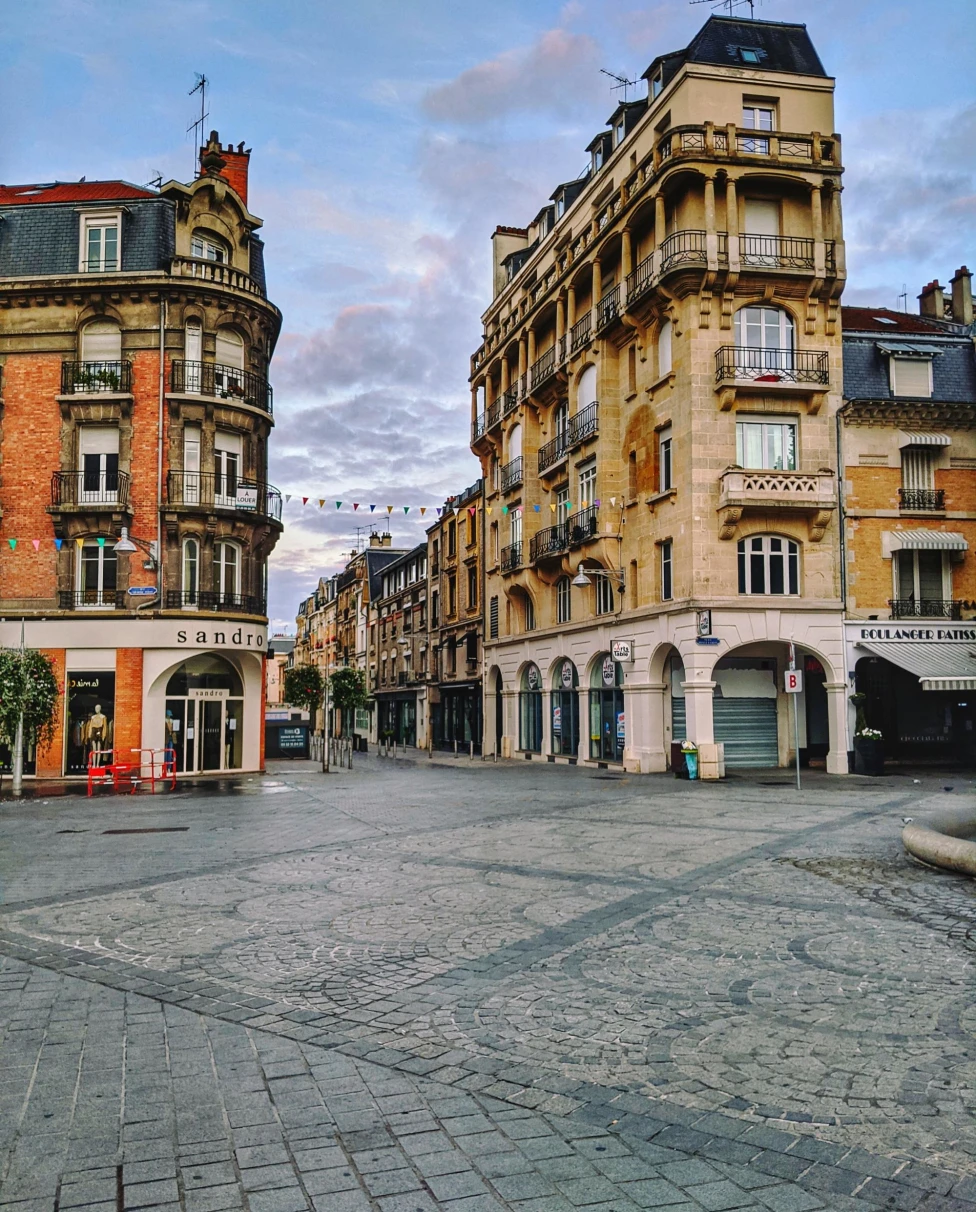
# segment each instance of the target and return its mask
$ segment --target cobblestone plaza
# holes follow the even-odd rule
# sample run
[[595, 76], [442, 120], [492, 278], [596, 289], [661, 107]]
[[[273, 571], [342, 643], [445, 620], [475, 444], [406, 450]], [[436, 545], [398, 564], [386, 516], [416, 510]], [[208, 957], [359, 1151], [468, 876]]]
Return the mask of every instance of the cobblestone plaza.
[[898, 841], [903, 818], [973, 794], [963, 777], [809, 778], [799, 794], [783, 771], [711, 784], [504, 763], [397, 762], [370, 757], [328, 778], [302, 762], [214, 788], [183, 787], [171, 796], [3, 801], [0, 818], [0, 1207], [28, 1212], [83, 1208], [274, 1212], [484, 1212], [633, 1212], [637, 1209], [769, 1210], [976, 1209], [976, 1012], [972, 963], [976, 900], [971, 882], [909, 862]]

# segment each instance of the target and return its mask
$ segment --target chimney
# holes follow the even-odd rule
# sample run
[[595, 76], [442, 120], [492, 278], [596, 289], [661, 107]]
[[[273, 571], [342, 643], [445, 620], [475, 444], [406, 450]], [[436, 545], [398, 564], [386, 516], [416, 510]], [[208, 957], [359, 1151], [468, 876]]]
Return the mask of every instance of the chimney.
[[972, 275], [966, 266], [961, 266], [951, 280], [952, 294], [952, 318], [954, 322], [966, 325], [971, 325], [974, 318], [972, 288]]
[[211, 131], [207, 144], [200, 149], [201, 176], [208, 175], [220, 176], [234, 189], [246, 206], [248, 197], [248, 168], [251, 149], [245, 149], [243, 141], [235, 148], [233, 144], [228, 144], [226, 148], [221, 147], [218, 131]]
[[370, 535], [370, 547], [391, 547], [392, 543], [392, 535], [389, 531], [382, 534], [373, 531]]
[[921, 315], [941, 320], [945, 318], [945, 310], [943, 288], [936, 278], [924, 287], [918, 298]]

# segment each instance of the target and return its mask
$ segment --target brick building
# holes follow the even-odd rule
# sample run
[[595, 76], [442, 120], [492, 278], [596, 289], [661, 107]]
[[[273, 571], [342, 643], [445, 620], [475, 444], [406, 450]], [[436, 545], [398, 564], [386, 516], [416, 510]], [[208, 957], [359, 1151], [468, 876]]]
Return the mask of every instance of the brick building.
[[215, 131], [201, 152], [199, 177], [187, 184], [171, 180], [156, 191], [115, 180], [0, 187], [0, 526], [0, 644], [18, 644], [23, 624], [27, 644], [50, 655], [65, 690], [52, 743], [27, 756], [27, 771], [42, 776], [83, 775], [92, 749], [113, 747], [128, 759], [135, 750], [174, 746], [180, 773], [262, 768], [267, 561], [281, 528], [281, 496], [267, 481], [267, 445], [273, 424], [268, 371], [282, 317], [266, 296], [260, 220], [247, 209], [248, 150], [221, 144]]

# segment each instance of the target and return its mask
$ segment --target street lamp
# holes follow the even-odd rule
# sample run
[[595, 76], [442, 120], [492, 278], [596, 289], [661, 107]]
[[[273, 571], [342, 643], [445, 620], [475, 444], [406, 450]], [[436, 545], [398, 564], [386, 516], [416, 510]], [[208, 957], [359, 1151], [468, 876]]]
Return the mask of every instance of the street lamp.
[[624, 592], [625, 587], [623, 570], [595, 568], [584, 569], [584, 565], [580, 562], [577, 574], [572, 581], [573, 585], [579, 587], [589, 587], [592, 583], [591, 576], [610, 578], [615, 581], [620, 592]]
[[127, 527], [122, 527], [120, 538], [113, 547], [113, 551], [117, 554], [133, 554], [140, 550], [144, 551], [148, 557], [144, 565], [145, 569], [156, 570], [158, 566], [158, 550], [156, 540], [149, 541], [129, 536]]

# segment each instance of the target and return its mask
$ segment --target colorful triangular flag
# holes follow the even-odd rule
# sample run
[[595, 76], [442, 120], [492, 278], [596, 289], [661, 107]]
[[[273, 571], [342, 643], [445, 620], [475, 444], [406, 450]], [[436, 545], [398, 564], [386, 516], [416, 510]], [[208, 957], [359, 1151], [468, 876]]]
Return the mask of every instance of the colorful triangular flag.
[[320, 509], [324, 508], [325, 500], [326, 499], [318, 499], [318, 505]]
[[97, 544], [100, 548], [104, 548], [106, 541], [104, 537], [100, 536], [97, 539]]
[[554, 503], [550, 503], [550, 511], [554, 513], [556, 509], [556, 504]]
[[11, 538], [7, 540], [11, 549], [15, 551], [17, 543], [17, 538]]
[[61, 552], [60, 551], [62, 547], [63, 541], [61, 538], [55, 538], [54, 542], [56, 546], [57, 551]]
[[541, 508], [539, 504], [537, 504], [533, 507], [535, 512], [540, 512], [540, 508]]
[[35, 551], [35, 552], [39, 551], [41, 541], [38, 539], [32, 539], [32, 545]]
[[420, 509], [420, 513], [422, 517], [425, 515], [426, 509], [428, 507], [419, 507]]
[[476, 512], [476, 507], [471, 506], [473, 507], [469, 507], [469, 515], [474, 516]]
[[302, 499], [303, 506], [307, 505], [309, 498], [303, 496]]
[[359, 505], [359, 503], [354, 503], [353, 506], [354, 512], [358, 511]]
[[405, 515], [409, 513], [410, 506], [405, 506], [403, 507], [404, 513]]
[[369, 507], [371, 514], [375, 509], [376, 508], [375, 504], [370, 504]]
[[616, 500], [616, 498], [612, 496], [610, 499], [611, 501], [611, 507], [615, 506]]
[[493, 506], [486, 506], [485, 509], [486, 509], [486, 513], [490, 516], [493, 510]]
[[502, 513], [504, 514], [508, 514], [509, 510], [509, 506], [503, 506], [502, 509]]
[[80, 549], [84, 543], [84, 538], [79, 537], [75, 539], [76, 545]]
[[284, 501], [285, 499], [285, 503], [289, 503], [292, 498], [292, 494], [285, 494]]
[[336, 501], [336, 509], [339, 510], [341, 506], [342, 502], [340, 501]]

